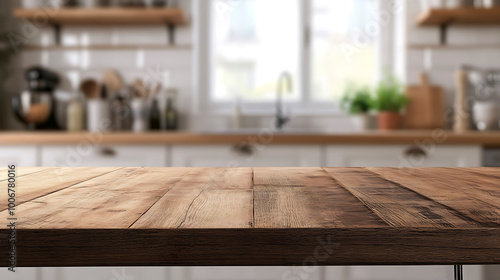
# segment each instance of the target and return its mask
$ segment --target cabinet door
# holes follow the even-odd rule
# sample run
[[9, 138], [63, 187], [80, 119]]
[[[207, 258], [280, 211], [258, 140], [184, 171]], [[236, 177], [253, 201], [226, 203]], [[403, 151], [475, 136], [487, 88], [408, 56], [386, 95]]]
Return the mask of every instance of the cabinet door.
[[[182, 280], [236, 280], [234, 279], [243, 280], [294, 280], [298, 279], [319, 280], [324, 280], [320, 277], [322, 268], [320, 267], [309, 267], [296, 266], [292, 267], [197, 267], [187, 268], [188, 272], [184, 274], [185, 276]], [[333, 280], [337, 278], [329, 278]]]
[[322, 165], [321, 154], [321, 147], [315, 146], [253, 146], [249, 145], [235, 146], [225, 146], [215, 145], [213, 146], [176, 146], [172, 147], [171, 160], [171, 165], [175, 167], [317, 167]]
[[89, 146], [45, 146], [41, 147], [42, 166], [47, 167], [163, 167], [167, 166], [167, 146]]
[[479, 146], [428, 146], [408, 145], [386, 146], [380, 145], [366, 146], [337, 145], [327, 147], [326, 158], [326, 165], [330, 167], [477, 167], [481, 166], [482, 156], [482, 148]]
[[54, 268], [53, 277], [46, 273], [42, 280], [86, 280], [90, 279], [95, 280], [112, 280], [157, 279], [161, 280], [168, 279], [168, 268], [158, 267], [98, 267], [100, 268], [92, 267], [86, 267], [82, 268]]
[[0, 146], [0, 166], [5, 168], [8, 164], [15, 163], [20, 167], [37, 167], [37, 146]]
[[2, 265], [0, 268], [0, 279], [5, 280], [38, 280], [40, 279], [41, 269], [39, 268], [16, 268], [16, 272], [12, 272], [10, 271]]

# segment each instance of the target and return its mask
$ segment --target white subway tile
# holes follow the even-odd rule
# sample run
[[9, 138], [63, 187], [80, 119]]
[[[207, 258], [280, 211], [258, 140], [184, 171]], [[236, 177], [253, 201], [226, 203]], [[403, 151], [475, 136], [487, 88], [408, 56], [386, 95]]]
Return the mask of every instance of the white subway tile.
[[112, 45], [112, 33], [110, 27], [102, 26], [64, 26], [62, 30], [62, 38], [61, 36], [62, 45], [71, 46], [84, 45], [82, 46], [93, 45]]
[[192, 39], [193, 34], [192, 32], [192, 28], [184, 27], [177, 27], [175, 33], [175, 44], [181, 46], [191, 46], [193, 42], [193, 37]]
[[145, 67], [159, 67], [166, 70], [177, 69], [192, 69], [192, 64], [193, 54], [190, 49], [168, 49], [164, 50], [145, 50]]
[[[42, 65], [43, 63], [43, 56], [44, 56], [42, 51], [37, 51], [27, 50], [20, 53], [19, 67], [24, 69], [35, 65]], [[46, 56], [49, 52], [45, 52]]]
[[443, 88], [454, 88], [455, 86], [455, 70], [444, 70], [434, 69], [427, 72], [426, 72], [428, 76], [430, 84], [433, 85], [439, 86]]
[[494, 44], [500, 44], [500, 27], [496, 26], [455, 26], [451, 25], [448, 30], [447, 40], [448, 44], [453, 45], [478, 45], [485, 44], [483, 45]]
[[440, 49], [434, 49], [432, 52], [432, 69], [457, 69], [463, 65], [469, 65], [488, 68], [500, 68], [500, 49], [491, 48], [489, 49], [480, 48], [476, 49], [457, 49], [444, 48]]
[[166, 26], [139, 26], [135, 27], [129, 26], [131, 27], [114, 27], [113, 30], [114, 43], [118, 45], [168, 45], [168, 30]]
[[[89, 50], [88, 53], [88, 58], [84, 58], [82, 62], [84, 64], [88, 64], [88, 67], [83, 67], [88, 69], [95, 68], [112, 68], [118, 70], [122, 68], [133, 68], [137, 67], [137, 51], [133, 50]], [[85, 53], [85, 51], [82, 52]]]
[[406, 51], [406, 58], [407, 68], [410, 69], [422, 69], [426, 68], [426, 57], [427, 50], [419, 49], [411, 49]]
[[[26, 36], [25, 39], [27, 39], [26, 44], [30, 45], [45, 46], [50, 46], [55, 45], [55, 33], [53, 28], [51, 27], [39, 27], [37, 31], [33, 34], [29, 36]], [[16, 32], [16, 34], [23, 36], [22, 32]]]
[[50, 67], [57, 69], [58, 68], [66, 69], [71, 68], [80, 68], [82, 64], [82, 58], [81, 51], [75, 50], [50, 50], [49, 63]]
[[438, 27], [422, 27], [417, 25], [417, 17], [421, 12], [420, 1], [407, 1], [406, 4], [407, 11], [406, 28], [407, 44], [438, 44], [440, 41], [440, 31]]

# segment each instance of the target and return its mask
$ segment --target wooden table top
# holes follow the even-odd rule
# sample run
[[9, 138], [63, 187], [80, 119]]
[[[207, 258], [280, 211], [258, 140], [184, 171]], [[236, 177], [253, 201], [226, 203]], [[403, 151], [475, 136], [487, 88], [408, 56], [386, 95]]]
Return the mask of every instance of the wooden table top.
[[[15, 217], [17, 221], [17, 266], [142, 266], [279, 265], [408, 265], [447, 264], [500, 264], [500, 168], [461, 169], [441, 168], [406, 169], [382, 168], [19, 168], [17, 174]], [[7, 169], [0, 170], [0, 184], [6, 187], [0, 193], [0, 219], [6, 223], [11, 221], [7, 204]], [[8, 247], [1, 245], [0, 256], [8, 256]], [[3, 227], [0, 232], [4, 237], [11, 232]]]

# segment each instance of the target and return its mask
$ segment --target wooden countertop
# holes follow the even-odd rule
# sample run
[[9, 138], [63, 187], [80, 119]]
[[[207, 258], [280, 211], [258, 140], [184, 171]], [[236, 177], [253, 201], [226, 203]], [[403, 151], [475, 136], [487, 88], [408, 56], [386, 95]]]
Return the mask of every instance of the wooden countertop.
[[180, 132], [168, 133], [164, 132], [139, 134], [127, 133], [77, 133], [55, 132], [0, 132], [0, 145], [45, 145], [80, 144], [80, 143], [125, 145], [130, 144], [168, 144], [191, 145], [218, 144], [231, 144], [250, 143], [270, 145], [277, 144], [312, 144], [316, 145], [335, 144], [407, 144], [426, 143], [452, 145], [479, 145], [491, 147], [500, 147], [500, 132], [478, 132], [456, 133], [444, 130], [426, 131], [371, 131], [356, 133], [326, 133], [294, 134], [290, 133], [280, 134], [272, 134], [269, 130], [264, 130], [259, 134], [219, 134], [213, 133], [207, 134], [192, 132]]
[[[261, 265], [361, 265], [500, 264], [500, 168], [458, 169], [440, 168], [407, 169], [379, 168], [24, 168], [17, 171], [17, 191], [15, 215], [17, 219], [17, 266], [162, 266]], [[11, 217], [7, 208], [7, 191], [1, 191], [0, 219], [6, 223]], [[0, 170], [0, 183], [6, 186], [7, 170]], [[0, 246], [0, 256], [8, 256], [8, 246]], [[10, 234], [5, 227], [0, 230], [1, 235]]]

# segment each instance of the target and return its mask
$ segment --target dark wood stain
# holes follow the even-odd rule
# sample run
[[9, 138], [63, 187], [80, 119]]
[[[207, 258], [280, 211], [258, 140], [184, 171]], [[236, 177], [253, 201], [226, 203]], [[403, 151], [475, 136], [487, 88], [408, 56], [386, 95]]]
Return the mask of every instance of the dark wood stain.
[[[18, 267], [114, 266], [198, 266], [391, 265], [500, 264], [500, 168], [423, 168], [415, 169], [369, 168], [196, 168], [50, 169], [28, 169], [19, 179], [20, 203], [17, 210], [19, 220], [17, 236]], [[8, 256], [8, 246], [0, 246], [0, 255]], [[7, 220], [8, 211], [0, 211], [0, 219]], [[0, 236], [8, 235], [7, 229], [0, 229]]]

